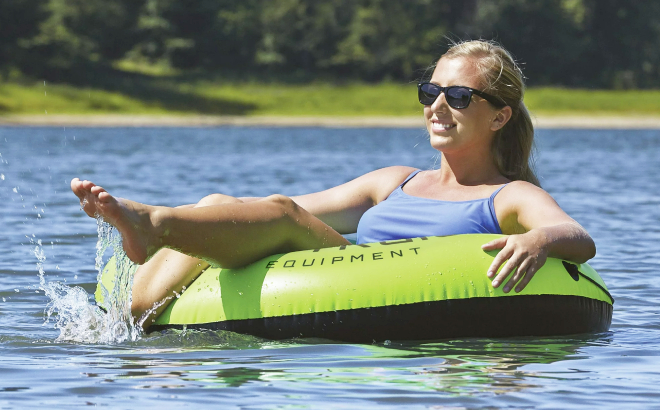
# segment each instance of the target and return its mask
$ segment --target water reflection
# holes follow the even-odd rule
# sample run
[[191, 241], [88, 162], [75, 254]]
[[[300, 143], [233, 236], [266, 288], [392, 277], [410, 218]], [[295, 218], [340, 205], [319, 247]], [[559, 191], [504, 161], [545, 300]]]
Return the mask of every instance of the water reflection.
[[502, 340], [476, 339], [422, 343], [409, 342], [372, 345], [329, 344], [323, 340], [299, 340], [274, 342], [224, 331], [181, 331], [169, 330], [160, 334], [152, 335], [128, 346], [132, 349], [116, 358], [116, 362], [104, 367], [114, 374], [98, 373], [87, 376], [113, 380], [135, 379], [139, 381], [140, 388], [184, 388], [193, 385], [208, 388], [235, 388], [250, 384], [269, 386], [274, 383], [314, 384], [322, 389], [338, 386], [378, 386], [382, 389], [394, 388], [408, 391], [429, 392], [463, 396], [510, 393], [543, 387], [549, 379], [562, 380], [585, 378], [577, 362], [574, 369], [564, 363], [560, 372], [549, 372], [547, 367], [539, 366], [567, 361], [578, 361], [589, 357], [581, 350], [590, 346], [611, 344], [611, 333], [579, 337], [506, 339]]

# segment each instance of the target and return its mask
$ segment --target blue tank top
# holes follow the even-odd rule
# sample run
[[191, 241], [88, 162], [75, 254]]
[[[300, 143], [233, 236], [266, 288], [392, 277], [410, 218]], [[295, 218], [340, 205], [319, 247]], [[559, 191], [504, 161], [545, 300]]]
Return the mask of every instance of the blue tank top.
[[421, 170], [416, 170], [383, 201], [366, 211], [358, 223], [357, 234], [357, 244], [411, 238], [425, 236], [442, 236], [473, 233], [502, 233], [494, 210], [494, 198], [506, 184], [500, 187], [488, 198], [464, 201], [447, 201], [411, 196], [402, 191], [403, 186]]

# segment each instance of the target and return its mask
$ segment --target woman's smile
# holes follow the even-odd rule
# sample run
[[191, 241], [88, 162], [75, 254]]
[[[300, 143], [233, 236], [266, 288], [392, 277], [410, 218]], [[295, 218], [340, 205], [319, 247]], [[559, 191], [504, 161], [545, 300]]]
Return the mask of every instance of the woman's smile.
[[446, 121], [447, 120], [439, 121], [441, 120], [432, 119], [431, 122], [431, 128], [434, 133], [444, 133], [456, 127], [457, 126], [455, 123]]

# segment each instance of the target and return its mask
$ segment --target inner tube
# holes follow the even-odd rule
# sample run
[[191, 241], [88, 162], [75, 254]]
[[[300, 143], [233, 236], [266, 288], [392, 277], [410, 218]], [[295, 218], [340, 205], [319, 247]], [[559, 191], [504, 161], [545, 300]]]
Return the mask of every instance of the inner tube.
[[[468, 234], [445, 237], [426, 237], [294, 252], [270, 256], [240, 269], [207, 268], [179, 297], [174, 299], [150, 327], [150, 331], [170, 328], [226, 330], [270, 339], [317, 338], [363, 343], [390, 340], [431, 340], [448, 338], [542, 336], [605, 332], [610, 327], [614, 301], [602, 279], [587, 263], [578, 265], [550, 257], [522, 292], [505, 294], [500, 288], [494, 289], [486, 273], [497, 251], [485, 252], [480, 246], [502, 235]], [[111, 261], [105, 267], [96, 294], [97, 302], [103, 307], [103, 286], [109, 290], [114, 286], [115, 264]]]

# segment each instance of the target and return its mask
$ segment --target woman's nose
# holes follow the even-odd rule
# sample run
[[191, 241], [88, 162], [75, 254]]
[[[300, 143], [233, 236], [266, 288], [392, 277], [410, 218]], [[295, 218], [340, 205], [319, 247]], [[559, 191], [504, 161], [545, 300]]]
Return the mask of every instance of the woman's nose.
[[442, 111], [446, 111], [449, 107], [446, 100], [444, 91], [443, 93], [442, 91], [439, 96], [436, 99], [431, 106], [431, 110], [434, 112]]

